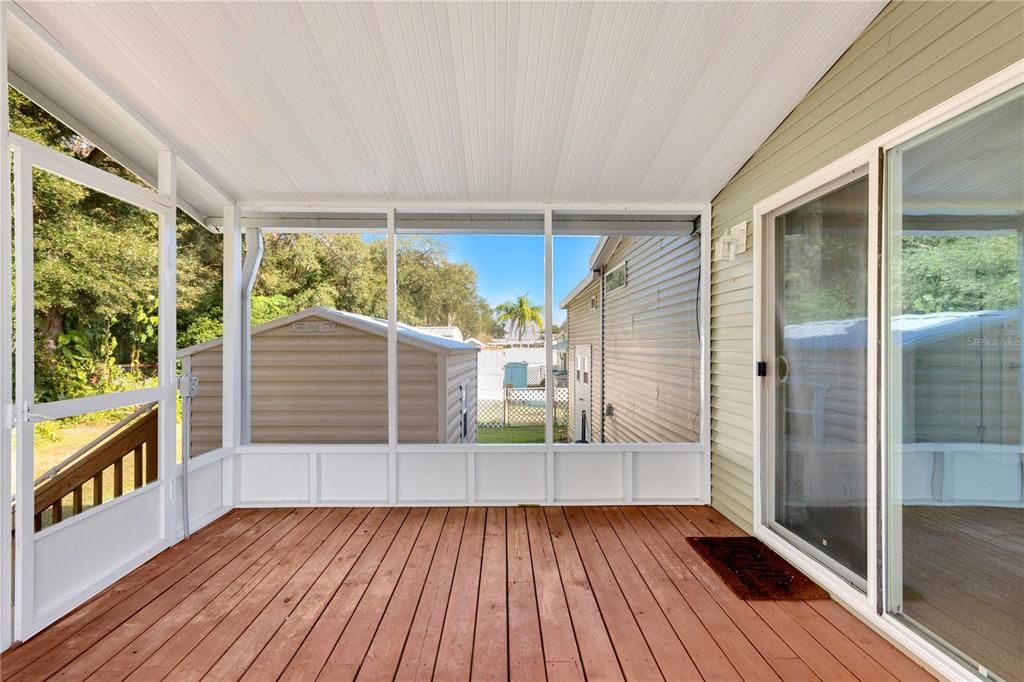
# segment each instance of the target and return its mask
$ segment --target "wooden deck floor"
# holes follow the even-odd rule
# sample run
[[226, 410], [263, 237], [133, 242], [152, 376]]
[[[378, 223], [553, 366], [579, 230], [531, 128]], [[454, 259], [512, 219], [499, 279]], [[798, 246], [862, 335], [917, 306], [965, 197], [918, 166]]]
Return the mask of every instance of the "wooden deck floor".
[[3, 679], [187, 680], [192, 679], [509, 679], [533, 681], [548, 679], [864, 680], [883, 681], [931, 679], [919, 667], [833, 602], [745, 602], [737, 599], [691, 549], [683, 536], [735, 534], [740, 531], [707, 507], [603, 508], [238, 509], [184, 542], [170, 548], [56, 624], [0, 658]]

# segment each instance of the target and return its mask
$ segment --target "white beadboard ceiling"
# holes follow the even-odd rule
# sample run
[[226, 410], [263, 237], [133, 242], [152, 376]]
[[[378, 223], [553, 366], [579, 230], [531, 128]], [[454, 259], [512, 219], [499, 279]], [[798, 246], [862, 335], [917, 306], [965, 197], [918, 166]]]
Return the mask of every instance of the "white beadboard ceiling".
[[[468, 202], [600, 204], [702, 202], [710, 200], [877, 14], [885, 2], [412, 3], [21, 2], [22, 18], [45, 29], [52, 46], [93, 75], [91, 79], [132, 109], [190, 161], [182, 196], [213, 216], [223, 202], [211, 185], [239, 201]], [[60, 60], [34, 51], [30, 35], [11, 40], [11, 71], [111, 143], [147, 162], [121, 120], [72, 76], [58, 73]], [[70, 100], [68, 91], [78, 91], [87, 101]]]

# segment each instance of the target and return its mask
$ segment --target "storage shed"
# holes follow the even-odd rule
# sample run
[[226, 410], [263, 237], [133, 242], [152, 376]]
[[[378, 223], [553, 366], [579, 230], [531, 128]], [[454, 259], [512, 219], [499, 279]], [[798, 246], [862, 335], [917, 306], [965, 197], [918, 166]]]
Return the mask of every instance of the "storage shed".
[[[253, 443], [326, 443], [349, 444], [387, 443], [387, 321], [316, 306], [257, 326], [252, 328], [252, 396], [251, 439]], [[476, 441], [477, 347], [398, 324], [398, 433], [401, 443], [455, 443]], [[221, 447], [222, 339], [217, 339], [179, 350], [184, 372], [199, 377], [199, 394], [192, 402], [192, 456]]]

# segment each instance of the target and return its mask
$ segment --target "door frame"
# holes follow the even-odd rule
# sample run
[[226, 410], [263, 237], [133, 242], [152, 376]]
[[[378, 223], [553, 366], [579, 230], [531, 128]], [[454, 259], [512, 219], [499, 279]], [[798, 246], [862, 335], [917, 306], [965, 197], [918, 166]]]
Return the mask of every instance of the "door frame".
[[868, 385], [866, 411], [868, 416], [866, 437], [867, 577], [863, 585], [821, 552], [774, 521], [775, 491], [775, 455], [774, 382], [770, 381], [775, 375], [775, 271], [774, 218], [780, 214], [864, 177], [868, 177], [868, 309], [867, 332], [869, 340], [878, 338], [880, 265], [879, 252], [880, 245], [878, 193], [879, 181], [879, 157], [876, 150], [865, 149], [850, 155], [755, 205], [753, 214], [754, 310], [754, 361], [765, 363], [766, 376], [754, 376], [754, 483], [753, 490], [754, 534], [803, 571], [816, 576], [827, 590], [865, 607], [874, 608], [878, 589], [878, 469], [879, 427], [877, 406], [879, 359], [875, 344], [869, 343], [867, 357]]
[[[584, 441], [592, 444], [593, 440], [593, 399], [592, 344], [578, 344], [573, 347], [574, 364], [573, 385], [573, 418], [574, 434], [577, 438], [575, 442], [580, 442], [579, 438], [581, 425], [577, 419], [580, 407], [579, 403], [580, 399], [577, 387], [584, 384], [587, 388], [587, 404], [584, 410], [589, 416], [586, 436], [591, 436]], [[582, 370], [584, 375], [589, 374], [589, 381], [584, 381], [577, 375], [580, 371], [578, 362], [580, 358], [585, 358], [585, 366]], [[586, 355], [579, 353], [582, 348], [586, 348]]]
[[764, 440], [763, 380], [752, 371], [754, 432], [753, 437], [753, 534], [824, 588], [837, 600], [941, 677], [952, 679], [977, 679], [958, 659], [887, 610], [894, 605], [887, 589], [901, 555], [901, 531], [899, 515], [888, 502], [888, 491], [899, 486], [898, 473], [892, 477], [888, 469], [887, 389], [889, 378], [886, 363], [889, 353], [887, 317], [881, 315], [889, 306], [886, 283], [889, 253], [886, 222], [882, 198], [885, 194], [884, 155], [888, 150], [1024, 83], [1024, 60], [1018, 61], [861, 145], [844, 156], [753, 206], [753, 277], [754, 337], [752, 362], [765, 359], [763, 314], [767, 303], [764, 282], [764, 246], [765, 216], [785, 203], [799, 199], [824, 184], [864, 164], [869, 164], [869, 229], [879, 261], [869, 274], [869, 333], [873, 322], [876, 347], [868, 356], [870, 376], [868, 403], [872, 416], [868, 469], [869, 575], [867, 595], [856, 590], [766, 526], [763, 519]]

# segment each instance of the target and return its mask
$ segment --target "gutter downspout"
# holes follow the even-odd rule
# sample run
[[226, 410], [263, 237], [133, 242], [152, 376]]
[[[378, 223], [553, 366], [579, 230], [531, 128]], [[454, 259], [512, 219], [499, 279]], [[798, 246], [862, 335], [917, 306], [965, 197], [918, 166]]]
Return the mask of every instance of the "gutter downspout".
[[251, 304], [252, 292], [264, 252], [264, 243], [261, 230], [257, 228], [247, 228], [245, 234], [245, 258], [242, 271], [241, 312], [241, 391], [240, 399], [241, 419], [241, 443], [248, 444], [251, 440]]

